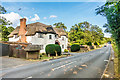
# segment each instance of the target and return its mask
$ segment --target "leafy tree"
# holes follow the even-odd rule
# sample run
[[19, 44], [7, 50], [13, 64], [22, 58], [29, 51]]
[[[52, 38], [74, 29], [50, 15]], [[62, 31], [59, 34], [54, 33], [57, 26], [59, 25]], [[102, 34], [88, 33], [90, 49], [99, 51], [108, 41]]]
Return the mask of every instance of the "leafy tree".
[[63, 28], [65, 30], [68, 28], [63, 24], [65, 23], [59, 22], [54, 24], [53, 25], [57, 28]]
[[5, 9], [5, 8], [0, 5], [0, 14], [3, 14], [7, 12]]
[[106, 17], [107, 21], [107, 22], [108, 23], [103, 26], [106, 27], [106, 32], [108, 32], [112, 34], [112, 36], [115, 40], [117, 47], [118, 45], [118, 50], [119, 56], [120, 58], [120, 1], [117, 0], [116, 2], [109, 2], [111, 1], [106, 2], [103, 6], [99, 7], [96, 9], [96, 13], [101, 15], [105, 17]]
[[9, 27], [8, 28], [8, 32], [10, 33], [15, 29], [11, 26]]
[[[7, 19], [1, 16], [0, 17], [0, 40], [3, 41], [8, 41], [8, 37], [7, 36], [15, 29], [12, 27], [8, 27], [7, 29], [6, 25], [8, 25], [13, 24], [11, 22], [6, 20]], [[0, 5], [0, 14], [5, 14], [6, 12], [5, 8]]]
[[105, 42], [102, 42], [102, 41], [104, 37], [104, 35], [101, 28], [98, 27], [100, 26], [90, 24], [90, 23], [86, 21], [84, 22], [83, 22], [76, 24], [73, 26], [72, 27], [70, 30], [68, 37], [69, 35], [69, 40], [73, 45], [73, 41], [74, 43], [78, 43], [80, 45], [84, 45], [89, 43], [93, 44], [91, 43], [97, 42], [101, 44]]

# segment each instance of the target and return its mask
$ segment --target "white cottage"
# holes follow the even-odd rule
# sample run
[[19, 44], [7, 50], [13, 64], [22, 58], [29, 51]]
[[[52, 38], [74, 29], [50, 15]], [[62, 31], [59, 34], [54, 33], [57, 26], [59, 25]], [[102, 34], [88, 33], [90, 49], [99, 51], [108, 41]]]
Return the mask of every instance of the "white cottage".
[[27, 19], [23, 18], [21, 19], [20, 20], [20, 26], [17, 26], [15, 30], [7, 37], [9, 37], [9, 41], [12, 42], [17, 42], [32, 43], [34, 45], [40, 45], [42, 50], [41, 49], [41, 53], [44, 53], [45, 51], [45, 49], [46, 45], [51, 44], [59, 44], [61, 46], [62, 50], [63, 53], [64, 49], [67, 49], [68, 39], [68, 37], [65, 31], [61, 28], [55, 28], [50, 25], [46, 25], [42, 23], [38, 22], [29, 24], [26, 25], [26, 20]]

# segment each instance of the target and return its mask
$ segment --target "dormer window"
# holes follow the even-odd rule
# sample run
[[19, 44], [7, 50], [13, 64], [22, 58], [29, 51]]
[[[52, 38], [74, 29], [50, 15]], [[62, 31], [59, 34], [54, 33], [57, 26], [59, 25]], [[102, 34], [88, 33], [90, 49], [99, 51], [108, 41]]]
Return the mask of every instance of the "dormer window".
[[14, 35], [15, 38], [18, 38], [18, 35]]
[[43, 34], [42, 33], [38, 33], [38, 38], [43, 38]]

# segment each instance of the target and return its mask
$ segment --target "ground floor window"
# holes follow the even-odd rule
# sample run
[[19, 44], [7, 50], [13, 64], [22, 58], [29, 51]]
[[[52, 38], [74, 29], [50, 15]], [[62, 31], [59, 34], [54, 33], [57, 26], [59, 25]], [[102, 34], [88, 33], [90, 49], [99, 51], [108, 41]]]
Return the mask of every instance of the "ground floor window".
[[40, 45], [40, 49], [43, 50], [44, 48], [44, 46], [42, 45]]

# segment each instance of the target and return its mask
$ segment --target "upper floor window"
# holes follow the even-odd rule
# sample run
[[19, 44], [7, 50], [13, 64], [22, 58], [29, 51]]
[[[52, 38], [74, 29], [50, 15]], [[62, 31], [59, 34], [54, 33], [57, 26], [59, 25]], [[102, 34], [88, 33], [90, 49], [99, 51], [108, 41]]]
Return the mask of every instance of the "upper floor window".
[[16, 39], [17, 37], [18, 39], [18, 35], [14, 35]]
[[49, 39], [52, 39], [52, 35], [49, 35]]
[[55, 35], [55, 38], [57, 38], [57, 35]]
[[62, 48], [64, 48], [64, 45], [62, 45]]
[[62, 37], [62, 40], [64, 40], [64, 37]]
[[38, 33], [38, 38], [43, 38], [43, 34], [42, 33]]

